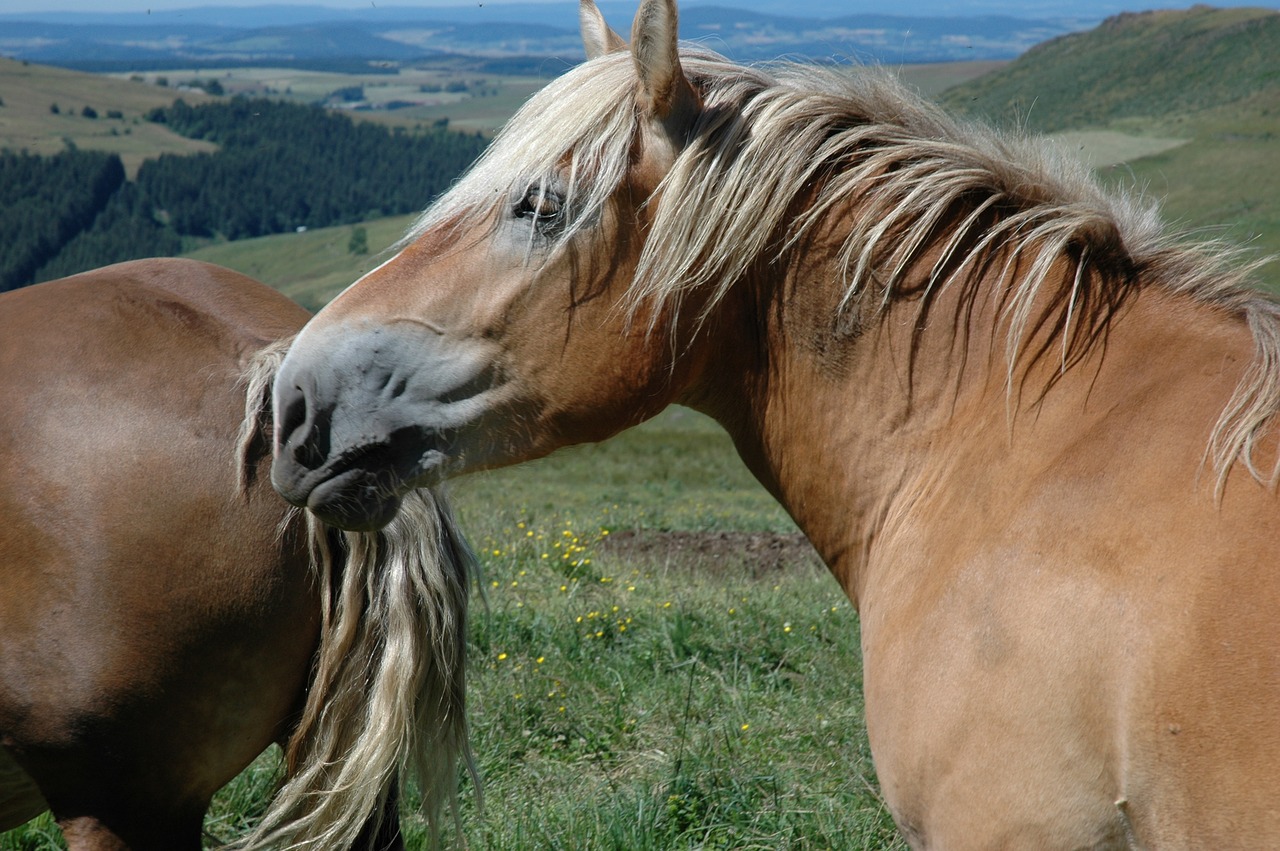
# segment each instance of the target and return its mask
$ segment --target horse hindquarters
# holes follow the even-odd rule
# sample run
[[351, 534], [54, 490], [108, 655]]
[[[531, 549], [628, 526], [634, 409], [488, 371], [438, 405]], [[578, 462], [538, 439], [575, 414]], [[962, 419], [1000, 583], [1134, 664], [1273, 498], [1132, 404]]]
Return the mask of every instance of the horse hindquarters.
[[245, 407], [238, 381], [246, 353], [297, 328], [306, 314], [258, 283], [198, 263], [155, 261], [127, 264], [4, 295], [0, 327], [0, 499], [0, 648], [0, 741], [38, 784], [73, 848], [198, 849], [202, 816], [212, 794], [286, 731], [301, 698], [318, 631], [318, 603], [300, 533], [278, 534], [288, 510], [261, 476], [244, 488], [238, 471], [236, 438]]

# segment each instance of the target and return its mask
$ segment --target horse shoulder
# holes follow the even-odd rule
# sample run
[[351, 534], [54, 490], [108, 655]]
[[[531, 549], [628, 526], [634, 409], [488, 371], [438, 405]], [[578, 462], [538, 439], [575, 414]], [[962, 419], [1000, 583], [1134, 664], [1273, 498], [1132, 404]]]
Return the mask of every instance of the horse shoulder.
[[[1011, 397], [1020, 405], [1012, 417], [1003, 395], [977, 413], [965, 408], [942, 460], [907, 483], [897, 522], [885, 530], [868, 573], [862, 609], [869, 730], [885, 792], [905, 830], [916, 824], [923, 845], [940, 824], [980, 842], [1045, 848], [1068, 836], [1076, 847], [1123, 847], [1127, 835], [1157, 836], [1170, 847], [1226, 847], [1245, 825], [1254, 836], [1274, 836], [1280, 827], [1272, 805], [1280, 743], [1273, 716], [1280, 699], [1280, 637], [1273, 625], [1280, 598], [1275, 543], [1280, 534], [1280, 498], [1237, 462], [1219, 496], [1206, 452], [1218, 418], [1252, 361], [1253, 341], [1240, 319], [1155, 299], [1133, 305], [1111, 330], [1106, 346], [1049, 384], [1030, 380]], [[1274, 459], [1274, 442], [1262, 441], [1259, 460]]]

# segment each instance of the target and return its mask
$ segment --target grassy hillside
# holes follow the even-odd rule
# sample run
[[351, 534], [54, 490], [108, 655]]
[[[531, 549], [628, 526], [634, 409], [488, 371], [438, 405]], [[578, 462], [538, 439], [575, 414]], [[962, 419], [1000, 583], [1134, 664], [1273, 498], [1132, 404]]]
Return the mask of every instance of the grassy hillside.
[[312, 311], [317, 310], [348, 285], [387, 259], [386, 249], [391, 246], [405, 233], [414, 216], [396, 216], [377, 220], [361, 225], [366, 233], [367, 253], [352, 253], [351, 242], [357, 226], [340, 226], [208, 245], [189, 252], [186, 256], [228, 267], [269, 284]]
[[[1007, 125], [1047, 132], [1075, 131], [1075, 138], [1132, 139], [1132, 155], [1100, 171], [1114, 185], [1135, 188], [1162, 203], [1166, 218], [1177, 228], [1203, 236], [1221, 236], [1269, 255], [1280, 254], [1280, 12], [1257, 9], [1216, 9], [1200, 6], [1189, 10], [1120, 15], [1091, 31], [1048, 41], [996, 72], [948, 90], [941, 98], [945, 105]], [[1280, 264], [1272, 263], [1262, 272], [1265, 285], [1280, 292]]]
[[[200, 91], [179, 91], [141, 82], [94, 75], [0, 58], [0, 147], [40, 154], [53, 154], [63, 149], [68, 139], [81, 148], [119, 154], [129, 176], [133, 176], [143, 159], [167, 153], [185, 154], [216, 149], [211, 143], [183, 138], [163, 126], [146, 121], [143, 116], [153, 108], [169, 106], [180, 96], [190, 104], [207, 102], [211, 98]], [[85, 106], [98, 113], [95, 119], [84, 115]], [[54, 104], [59, 108], [56, 114], [50, 109]]]
[[1260, 9], [1214, 9], [1202, 6], [1184, 11], [1164, 11], [1119, 15], [1090, 31], [1061, 37], [1036, 46], [1002, 69], [949, 91], [942, 97], [945, 104], [1003, 122], [1015, 121], [1044, 132], [1086, 127], [1107, 126], [1124, 119], [1157, 120], [1167, 129], [1183, 126], [1186, 117], [1242, 101], [1280, 86], [1280, 12]]

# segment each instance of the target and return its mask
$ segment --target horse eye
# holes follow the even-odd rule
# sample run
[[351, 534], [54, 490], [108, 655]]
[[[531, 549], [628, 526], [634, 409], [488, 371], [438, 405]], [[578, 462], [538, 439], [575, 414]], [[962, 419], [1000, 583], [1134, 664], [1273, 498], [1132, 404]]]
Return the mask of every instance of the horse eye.
[[563, 200], [560, 195], [549, 189], [538, 187], [531, 187], [516, 206], [515, 213], [518, 217], [545, 221], [552, 220], [559, 216], [563, 208]]

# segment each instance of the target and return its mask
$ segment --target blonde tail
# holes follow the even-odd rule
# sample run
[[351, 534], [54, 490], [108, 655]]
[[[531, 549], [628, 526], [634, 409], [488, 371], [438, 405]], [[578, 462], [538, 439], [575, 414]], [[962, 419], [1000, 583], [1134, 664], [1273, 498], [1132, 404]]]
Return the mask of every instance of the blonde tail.
[[[277, 847], [328, 851], [351, 847], [365, 823], [382, 816], [392, 781], [416, 775], [426, 815], [435, 831], [443, 808], [456, 800], [456, 767], [460, 758], [474, 777], [465, 717], [465, 663], [468, 593], [474, 559], [443, 496], [427, 489], [408, 493], [396, 518], [379, 533], [337, 533], [304, 511], [313, 564], [321, 590], [322, 627], [314, 674], [300, 723], [286, 746], [286, 777], [257, 828], [237, 848]], [[258, 372], [272, 376], [287, 345], [262, 352]], [[266, 386], [249, 381], [250, 406], [258, 399], [257, 420], [265, 406]]]

